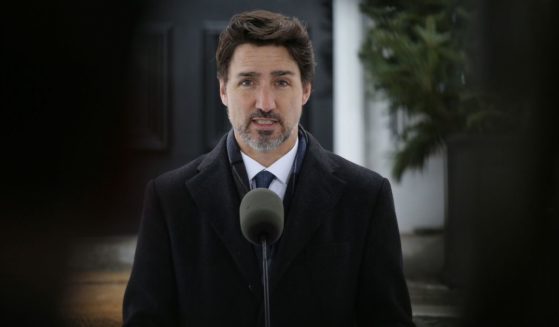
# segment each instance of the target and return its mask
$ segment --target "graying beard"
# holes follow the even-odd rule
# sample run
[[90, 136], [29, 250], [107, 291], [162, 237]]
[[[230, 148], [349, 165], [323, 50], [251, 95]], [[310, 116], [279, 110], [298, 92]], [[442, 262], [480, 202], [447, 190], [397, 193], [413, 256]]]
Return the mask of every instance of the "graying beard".
[[[259, 132], [260, 140], [255, 140], [250, 137], [250, 133], [248, 130], [248, 125], [243, 127], [237, 128], [233, 126], [234, 128], [239, 134], [245, 143], [249, 145], [252, 149], [258, 152], [264, 152], [262, 153], [270, 152], [276, 149], [288, 139], [290, 134], [292, 130], [291, 128], [287, 130], [276, 139], [270, 140], [271, 133], [264, 131]], [[229, 108], [227, 108], [227, 112], [230, 122], [232, 121], [231, 118]]]
[[263, 131], [258, 133], [260, 137], [256, 140], [251, 138], [249, 133], [243, 130], [240, 134], [246, 144], [247, 144], [254, 150], [258, 152], [264, 152], [262, 153], [270, 152], [276, 149], [287, 140], [290, 134], [290, 131], [286, 131], [285, 133], [281, 134], [279, 138], [272, 139], [270, 133]]

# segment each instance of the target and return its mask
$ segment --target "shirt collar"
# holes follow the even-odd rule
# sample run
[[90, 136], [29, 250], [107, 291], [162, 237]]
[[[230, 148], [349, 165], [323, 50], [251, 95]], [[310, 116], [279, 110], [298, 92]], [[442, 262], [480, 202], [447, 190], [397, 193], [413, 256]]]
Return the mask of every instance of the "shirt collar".
[[287, 184], [294, 160], [296, 156], [298, 147], [299, 140], [298, 137], [293, 147], [283, 156], [276, 161], [269, 167], [265, 167], [241, 151], [241, 155], [243, 160], [248, 177], [249, 181], [253, 179], [256, 174], [263, 170], [266, 170], [274, 174], [277, 180], [283, 184]]

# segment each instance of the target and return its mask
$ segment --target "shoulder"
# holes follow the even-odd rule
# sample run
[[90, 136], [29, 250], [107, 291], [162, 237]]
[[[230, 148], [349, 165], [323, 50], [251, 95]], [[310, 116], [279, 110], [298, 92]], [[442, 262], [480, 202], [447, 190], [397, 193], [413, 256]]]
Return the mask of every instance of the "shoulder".
[[311, 162], [314, 162], [313, 166], [315, 165], [320, 167], [328, 173], [343, 181], [347, 185], [356, 190], [366, 190], [368, 191], [380, 189], [384, 184], [389, 184], [387, 179], [376, 172], [372, 170], [354, 163], [334, 153], [323, 148], [315, 138], [309, 134], [309, 148], [307, 154], [312, 157]]
[[390, 213], [394, 213], [394, 203], [392, 189], [389, 180], [378, 173], [372, 170], [356, 164], [340, 156], [326, 151], [326, 155], [336, 168], [330, 173], [343, 183], [342, 192], [346, 201], [345, 203], [351, 207], [358, 208], [364, 206], [368, 208], [375, 208], [381, 212]]
[[205, 154], [198, 157], [184, 165], [175, 169], [165, 172], [155, 178], [153, 182], [159, 186], [169, 186], [173, 185], [177, 183], [183, 183], [197, 174], [199, 170], [198, 168], [201, 163], [206, 158], [207, 154]]
[[156, 189], [174, 189], [178, 187], [184, 188], [186, 182], [200, 173], [200, 172], [209, 168], [210, 170], [221, 163], [221, 165], [225, 164], [228, 161], [225, 144], [225, 136], [218, 143], [218, 145], [214, 149], [207, 153], [199, 156], [182, 166], [164, 173], [152, 180]]
[[378, 190], [385, 184], [389, 184], [388, 180], [378, 173], [372, 170], [354, 163], [336, 154], [326, 151], [325, 155], [328, 157], [335, 167], [333, 174], [346, 182], [346, 184], [358, 189]]
[[188, 163], [175, 169], [165, 172], [149, 181], [146, 186], [146, 196], [155, 196], [161, 200], [166, 199], [172, 199], [178, 197], [183, 197], [186, 191], [186, 182], [198, 174], [198, 167], [207, 155], [201, 155]]

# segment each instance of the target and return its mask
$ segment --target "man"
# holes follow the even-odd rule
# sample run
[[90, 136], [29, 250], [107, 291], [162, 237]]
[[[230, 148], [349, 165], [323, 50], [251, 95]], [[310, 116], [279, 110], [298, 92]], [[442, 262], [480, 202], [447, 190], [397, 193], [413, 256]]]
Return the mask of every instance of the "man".
[[163, 175], [148, 183], [143, 215], [133, 269], [124, 300], [124, 326], [263, 326], [263, 289], [257, 251], [241, 234], [239, 222], [239, 203], [248, 190], [255, 187], [261, 171], [272, 172], [269, 188], [283, 198], [286, 215], [283, 237], [273, 246], [270, 267], [271, 325], [276, 326], [412, 326], [408, 292], [402, 272], [400, 241], [389, 182], [378, 174], [353, 164], [323, 149], [314, 138], [299, 125], [302, 108], [310, 97], [314, 67], [313, 50], [306, 30], [297, 19], [265, 11], [255, 11], [235, 15], [220, 37], [216, 56], [221, 99], [227, 110], [233, 128], [211, 152], [178, 169]]

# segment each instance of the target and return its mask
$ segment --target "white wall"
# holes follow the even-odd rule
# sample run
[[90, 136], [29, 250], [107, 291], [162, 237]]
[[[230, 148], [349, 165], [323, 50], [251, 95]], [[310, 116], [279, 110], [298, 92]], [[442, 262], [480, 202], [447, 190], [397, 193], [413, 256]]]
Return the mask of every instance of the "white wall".
[[368, 128], [366, 138], [368, 142], [367, 148], [367, 166], [386, 177], [391, 181], [400, 231], [406, 234], [417, 229], [434, 229], [443, 227], [445, 210], [445, 157], [443, 153], [431, 157], [422, 171], [406, 171], [400, 182], [396, 182], [391, 175], [392, 164], [391, 155], [394, 148], [394, 141], [389, 126], [388, 102], [386, 100], [372, 99], [367, 102]]
[[390, 158], [391, 152], [394, 148], [389, 126], [388, 103], [377, 96], [373, 99], [367, 99], [366, 95], [363, 70], [358, 54], [364, 32], [365, 19], [359, 11], [359, 0], [334, 0], [334, 147], [334, 151], [349, 160], [372, 169], [391, 180], [400, 230], [403, 233], [409, 233], [417, 229], [442, 227], [444, 222], [445, 200], [445, 155], [437, 155], [429, 160], [422, 172], [406, 172], [400, 182], [396, 183], [390, 175], [392, 162]]
[[357, 0], [335, 0], [333, 4], [334, 64], [334, 151], [341, 156], [361, 165], [365, 165], [366, 160], [364, 140], [366, 123], [364, 119], [365, 98], [362, 66], [357, 55], [362, 40], [363, 26]]

